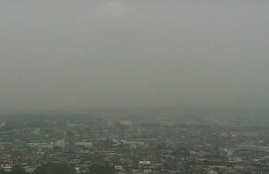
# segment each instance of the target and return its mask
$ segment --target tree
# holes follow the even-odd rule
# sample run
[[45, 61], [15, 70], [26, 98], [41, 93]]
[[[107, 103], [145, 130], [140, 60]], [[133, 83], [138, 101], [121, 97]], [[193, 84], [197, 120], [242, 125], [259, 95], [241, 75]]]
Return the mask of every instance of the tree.
[[94, 164], [89, 168], [89, 174], [114, 174], [114, 170], [108, 166], [102, 166]]
[[14, 166], [12, 169], [11, 173], [9, 174], [26, 174], [25, 170], [23, 170], [25, 169], [20, 166]]
[[47, 163], [47, 164], [37, 167], [37, 168], [34, 172], [33, 174], [72, 174], [74, 170], [73, 169], [73, 168], [66, 164], [62, 163]]
[[180, 147], [172, 153], [174, 154], [172, 155], [177, 156], [181, 156], [188, 157], [190, 155], [190, 151], [185, 147]]

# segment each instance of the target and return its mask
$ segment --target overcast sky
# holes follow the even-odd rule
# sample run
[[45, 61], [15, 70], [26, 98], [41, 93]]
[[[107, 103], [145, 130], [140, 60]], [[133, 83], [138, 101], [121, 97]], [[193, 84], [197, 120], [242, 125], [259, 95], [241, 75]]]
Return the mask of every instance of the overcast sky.
[[150, 106], [206, 106], [222, 108], [250, 108], [256, 110], [267, 110], [269, 103], [269, 0], [263, 0], [152, 0], [95, 0], [88, 1], [72, 0], [47, 0], [43, 1], [33, 0], [26, 1], [18, 0], [0, 0], [0, 113], [24, 112], [59, 111], [84, 111], [93, 107], [127, 107]]

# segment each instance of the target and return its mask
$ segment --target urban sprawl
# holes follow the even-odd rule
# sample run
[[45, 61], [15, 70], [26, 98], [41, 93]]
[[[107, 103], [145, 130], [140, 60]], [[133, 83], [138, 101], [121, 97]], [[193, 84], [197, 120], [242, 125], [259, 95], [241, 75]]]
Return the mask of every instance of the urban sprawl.
[[59, 164], [63, 163], [73, 168], [73, 172], [77, 174], [88, 174], [92, 166], [97, 166], [106, 167], [110, 173], [119, 174], [265, 174], [269, 173], [269, 142], [268, 129], [265, 127], [246, 126], [235, 120], [225, 121], [206, 121], [193, 118], [179, 120], [172, 117], [167, 113], [157, 116], [153, 114], [146, 113], [145, 116], [141, 113], [135, 115], [129, 114], [119, 114], [99, 113], [92, 116], [61, 116], [57, 117], [43, 116], [29, 116], [5, 117], [1, 118], [0, 127], [0, 156], [1, 172], [10, 173], [15, 166], [19, 166], [27, 173], [31, 174], [39, 167], [46, 164], [51, 163]]

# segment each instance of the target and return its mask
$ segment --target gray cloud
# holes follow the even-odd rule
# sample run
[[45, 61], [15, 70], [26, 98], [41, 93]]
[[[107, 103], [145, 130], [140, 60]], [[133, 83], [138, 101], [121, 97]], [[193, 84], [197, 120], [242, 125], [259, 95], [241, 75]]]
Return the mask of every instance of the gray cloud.
[[8, 1], [1, 1], [0, 8], [0, 97], [0, 112], [77, 111], [83, 111], [93, 107], [177, 106], [184, 105], [219, 107], [224, 108], [246, 108], [256, 110], [267, 110], [269, 101], [268, 91], [269, 87], [269, 20], [268, 1], [200, 1], [196, 0], [184, 1], [73, 1]]

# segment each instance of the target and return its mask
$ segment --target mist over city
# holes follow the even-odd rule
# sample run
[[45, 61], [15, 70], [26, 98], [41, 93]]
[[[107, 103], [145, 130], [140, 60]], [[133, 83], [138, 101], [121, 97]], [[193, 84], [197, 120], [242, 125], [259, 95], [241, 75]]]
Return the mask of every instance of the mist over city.
[[0, 174], [166, 174], [269, 174], [269, 92], [269, 1], [231, 0], [220, 1], [180, 0], [156, 0], [152, 1], [130, 0], [93, 0], [89, 1], [53, 0], [38, 1], [2, 0], [0, 4]]
[[0, 107], [2, 113], [61, 111], [67, 111], [86, 112], [89, 108], [118, 107], [142, 107], [146, 106], [159, 107], [177, 107], [186, 105], [196, 107], [211, 107], [223, 109], [258, 110], [268, 111], [269, 66], [268, 55], [268, 34], [269, 30], [267, 1], [235, 1], [216, 2], [198, 1], [158, 1], [152, 2], [134, 1], [93, 1], [89, 2], [57, 1], [46, 1], [42, 2], [34, 1], [25, 2], [21, 1], [2, 1], [1, 6], [0, 56], [1, 100]]

